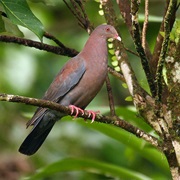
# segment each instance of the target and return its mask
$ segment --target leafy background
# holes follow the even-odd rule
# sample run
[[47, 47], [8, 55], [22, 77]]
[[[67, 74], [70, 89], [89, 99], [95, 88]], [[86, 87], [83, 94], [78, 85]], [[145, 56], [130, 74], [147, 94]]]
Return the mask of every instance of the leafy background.
[[[34, 156], [27, 157], [17, 152], [21, 143], [29, 132], [25, 127], [26, 122], [32, 115], [35, 110], [35, 107], [12, 103], [0, 102], [0, 177], [12, 177], [16, 179], [27, 177], [31, 179], [40, 179], [46, 177], [49, 179], [110, 179], [114, 178], [131, 179], [170, 179], [170, 175], [166, 159], [163, 154], [158, 151], [144, 141], [121, 129], [112, 126], [94, 122], [93, 124], [80, 118], [75, 120], [68, 116], [56, 123], [56, 125], [41, 148]], [[44, 93], [52, 80], [62, 66], [69, 58], [38, 50], [13, 44], [0, 42], [0, 92], [8, 93], [40, 98]], [[62, 1], [50, 0], [30, 0], [28, 4], [33, 13], [40, 21], [38, 32], [33, 28], [24, 25], [25, 27], [13, 25], [9, 19], [4, 16], [0, 21], [2, 27], [6, 22], [6, 31], [3, 27], [0, 34], [6, 34], [22, 36], [23, 34], [26, 38], [39, 41], [43, 27], [48, 32], [57, 37], [62, 43], [79, 51], [81, 50], [88, 37], [87, 33], [77, 25], [76, 19]], [[110, 75], [116, 107], [116, 111], [119, 116], [146, 131], [154, 135], [153, 130], [138, 116], [138, 112], [135, 112], [132, 102], [125, 101], [126, 97], [129, 96], [128, 91], [118, 80]], [[160, 25], [161, 19], [163, 13], [164, 0], [152, 0], [150, 3], [150, 20], [147, 37], [149, 43], [152, 51]], [[107, 95], [105, 86], [88, 107], [87, 109], [100, 110], [102, 114], [108, 114], [109, 112]], [[104, 17], [99, 15], [99, 2], [89, 0], [85, 4], [86, 11], [92, 23], [96, 26], [105, 22]], [[129, 60], [133, 67], [140, 82], [145, 89], [146, 87], [146, 80], [141, 67], [139, 59], [135, 56], [129, 53]], [[117, 8], [116, 11], [119, 16], [120, 30], [123, 42], [127, 48], [134, 50], [134, 46]], [[143, 22], [144, 5], [142, 1], [140, 13], [140, 20]], [[43, 39], [43, 42], [53, 44], [50, 40]], [[1, 3], [0, 10], [4, 11]], [[26, 21], [31, 23], [31, 18]], [[21, 11], [17, 7], [16, 12]], [[12, 4], [14, 1], [7, 0]], [[8, 1], [0, 1], [2, 3]], [[116, 5], [114, 0], [114, 7]], [[109, 64], [112, 63], [110, 59]]]

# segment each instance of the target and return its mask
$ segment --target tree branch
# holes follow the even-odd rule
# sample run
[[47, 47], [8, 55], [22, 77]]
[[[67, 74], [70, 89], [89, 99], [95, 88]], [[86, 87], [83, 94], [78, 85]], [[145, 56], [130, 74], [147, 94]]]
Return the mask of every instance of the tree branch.
[[59, 42], [59, 44], [61, 44], [61, 47], [55, 46], [50, 45], [36, 41], [31, 40], [23, 38], [10, 36], [2, 35], [0, 35], [0, 41], [2, 42], [15, 43], [21, 45], [27, 46], [29, 47], [33, 47], [40, 50], [44, 50], [45, 51], [54, 53], [59, 55], [63, 55], [67, 56], [72, 57], [76, 55], [77, 55], [78, 51], [77, 51], [73, 49], [71, 49], [63, 45], [63, 44]]
[[167, 52], [168, 45], [170, 34], [170, 29], [171, 17], [174, 12], [174, 8], [175, 10], [177, 5], [177, 0], [170, 0], [170, 1], [164, 20], [164, 37], [161, 50], [157, 68], [156, 75], [155, 80], [156, 78], [156, 88], [157, 90], [156, 95], [156, 99], [157, 101], [161, 101], [162, 95], [162, 78], [163, 78], [162, 74], [162, 70], [164, 65], [165, 59]]
[[132, 0], [131, 3], [131, 7], [132, 23], [133, 29], [132, 27], [132, 32], [135, 45], [135, 47], [141, 59], [141, 61], [144, 71], [146, 75], [147, 80], [153, 97], [155, 97], [156, 93], [156, 88], [154, 83], [152, 74], [150, 70], [149, 63], [146, 55], [141, 43], [142, 42], [141, 40], [140, 29], [138, 21], [138, 14], [139, 6], [138, 2], [140, 1]]
[[[160, 150], [162, 150], [161, 144], [160, 144], [158, 139], [148, 134], [142, 130], [117, 117], [106, 116], [100, 115], [102, 114], [97, 114], [94, 121], [114, 125], [121, 128], [137, 136], [138, 137], [143, 139], [151, 144]], [[29, 105], [37, 106], [54, 110], [62, 112], [68, 115], [74, 115], [72, 114], [71, 113], [71, 108], [64, 106], [61, 105], [57, 103], [45, 100], [40, 99], [32, 98], [21, 96], [6, 94], [0, 94], [0, 101], [14, 102], [21, 103]], [[79, 111], [78, 117], [81, 117], [85, 119], [90, 119], [93, 117], [89, 116], [89, 112], [85, 110], [84, 113], [80, 112]]]
[[108, 66], [108, 72], [112, 75], [116, 77], [123, 82], [125, 82], [125, 80], [123, 74], [122, 74], [119, 72], [115, 71], [112, 67]]
[[115, 107], [114, 106], [114, 102], [112, 90], [109, 77], [108, 76], [107, 74], [106, 79], [106, 84], [108, 96], [109, 101], [109, 105], [111, 114], [111, 116], [116, 116]]
[[71, 8], [71, 6], [65, 1], [67, 0], [63, 0], [66, 5], [68, 8], [76, 18], [78, 20], [78, 24], [90, 34], [93, 30], [94, 29], [89, 20], [87, 15], [86, 15], [84, 7], [81, 1], [74, 0], [70, 0], [71, 5], [72, 3], [73, 8]]
[[[155, 75], [155, 74], [157, 70], [157, 66], [160, 55], [162, 44], [163, 43], [163, 39], [162, 32], [164, 32], [164, 21], [165, 15], [167, 11], [167, 9], [169, 5], [170, 0], [169, 2], [169, 0], [164, 2], [166, 2], [165, 12], [162, 23], [161, 24], [160, 29], [158, 35], [156, 39], [156, 43], [154, 48], [153, 57], [151, 61], [150, 62], [151, 67], [153, 75]], [[177, 4], [177, 6], [173, 13], [171, 17], [170, 24], [170, 29], [172, 29], [175, 19], [176, 16], [175, 16], [178, 6]]]
[[131, 20], [132, 18], [130, 6], [130, 4], [129, 0], [125, 0], [123, 1], [121, 0], [117, 0], [117, 3], [119, 7], [120, 11], [121, 14], [126, 24], [128, 29], [132, 36], [132, 20]]
[[145, 0], [145, 17], [143, 25], [142, 34], [142, 47], [143, 47], [145, 52], [147, 51], [146, 48], [147, 50], [146, 45], [146, 37], [148, 25], [148, 21], [149, 11], [149, 0]]
[[45, 32], [43, 36], [47, 38], [48, 39], [52, 40], [53, 41], [60, 47], [64, 49], [68, 48], [63, 44], [55, 37], [51, 34], [50, 34], [47, 32]]
[[[130, 33], [133, 38], [133, 32], [132, 17], [130, 5], [130, 1], [128, 0], [117, 0], [117, 3], [119, 7], [120, 11], [121, 14], [123, 18]], [[144, 40], [145, 40], [146, 49], [145, 53], [146, 51], [146, 55], [148, 59], [151, 59], [152, 58], [152, 54], [151, 53], [147, 42], [145, 38]]]

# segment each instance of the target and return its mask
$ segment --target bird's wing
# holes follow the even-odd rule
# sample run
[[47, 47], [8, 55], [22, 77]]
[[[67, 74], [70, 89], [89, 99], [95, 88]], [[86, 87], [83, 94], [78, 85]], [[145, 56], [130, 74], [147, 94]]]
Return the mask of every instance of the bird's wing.
[[[43, 98], [43, 99], [55, 102], [61, 101], [60, 100], [79, 82], [86, 70], [85, 63], [82, 59], [77, 58], [79, 57], [75, 57], [73, 58], [65, 64], [65, 65], [57, 75], [46, 92]], [[28, 121], [27, 126], [34, 125], [38, 117], [42, 116], [46, 111], [48, 109], [39, 107], [36, 111], [34, 115], [31, 120]]]
[[43, 99], [48, 100], [55, 102], [57, 102], [75, 86], [79, 82], [86, 70], [85, 63], [83, 60], [76, 57], [77, 58], [73, 58], [67, 63], [65, 65], [57, 75], [46, 92], [43, 98]]

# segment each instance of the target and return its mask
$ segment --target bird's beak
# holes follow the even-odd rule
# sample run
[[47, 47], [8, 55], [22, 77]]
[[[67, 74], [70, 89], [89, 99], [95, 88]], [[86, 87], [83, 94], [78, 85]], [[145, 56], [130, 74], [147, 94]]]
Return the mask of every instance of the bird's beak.
[[118, 35], [116, 35], [115, 38], [116, 39], [119, 41], [121, 41], [121, 37]]

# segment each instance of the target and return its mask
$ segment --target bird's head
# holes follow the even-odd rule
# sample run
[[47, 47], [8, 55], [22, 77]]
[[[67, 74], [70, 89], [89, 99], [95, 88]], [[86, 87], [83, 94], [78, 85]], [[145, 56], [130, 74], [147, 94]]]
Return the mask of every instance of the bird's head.
[[101, 25], [97, 27], [96, 28], [94, 31], [95, 32], [102, 37], [105, 37], [106, 39], [109, 38], [117, 39], [117, 40], [121, 41], [121, 39], [114, 27], [110, 25]]

